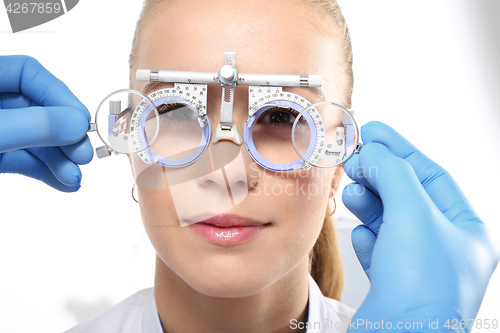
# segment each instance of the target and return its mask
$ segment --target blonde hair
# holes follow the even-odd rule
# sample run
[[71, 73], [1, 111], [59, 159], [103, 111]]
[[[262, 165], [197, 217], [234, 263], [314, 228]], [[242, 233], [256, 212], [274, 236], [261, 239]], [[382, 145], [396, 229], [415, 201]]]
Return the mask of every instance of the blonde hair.
[[[344, 275], [343, 264], [337, 232], [333, 216], [325, 217], [320, 234], [310, 254], [310, 273], [318, 285], [325, 296], [339, 300], [341, 299], [344, 281]], [[327, 212], [331, 212], [333, 208], [328, 204]]]
[[[342, 292], [344, 276], [342, 260], [337, 234], [332, 217], [325, 217], [320, 234], [310, 254], [310, 273], [319, 286], [323, 294], [328, 297], [340, 300]], [[353, 89], [352, 50], [348, 27], [336, 0], [295, 0], [299, 2], [307, 2], [314, 8], [318, 9], [317, 13], [323, 13], [333, 20], [318, 20], [314, 17], [312, 21], [322, 30], [330, 34], [334, 43], [337, 43], [337, 53], [335, 57], [339, 66], [342, 78], [343, 98], [341, 102], [347, 108], [351, 108], [351, 97]], [[142, 12], [138, 20], [133, 40], [132, 49], [129, 59], [131, 75], [136, 59], [143, 29], [148, 18], [169, 0], [144, 0]], [[305, 15], [315, 15], [308, 11], [304, 11]], [[333, 29], [329, 21], [334, 23]], [[331, 207], [327, 206], [330, 213]]]

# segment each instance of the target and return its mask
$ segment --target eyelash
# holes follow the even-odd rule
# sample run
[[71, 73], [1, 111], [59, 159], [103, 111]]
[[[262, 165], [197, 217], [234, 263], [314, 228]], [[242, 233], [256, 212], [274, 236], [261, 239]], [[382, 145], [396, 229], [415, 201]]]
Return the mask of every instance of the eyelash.
[[[280, 129], [292, 129], [295, 118], [299, 115], [298, 111], [292, 108], [278, 107], [272, 107], [264, 112], [259, 118], [258, 123], [272, 127]], [[181, 108], [186, 106], [181, 103], [163, 103], [157, 107], [159, 115], [163, 115]], [[274, 112], [275, 113], [285, 114], [289, 116], [294, 119], [289, 119], [288, 122], [277, 122], [270, 119], [264, 122], [264, 119], [271, 116]], [[189, 121], [194, 121], [190, 119], [184, 119], [172, 117], [170, 118], [164, 118], [160, 121], [167, 122], [166, 125], [181, 125]], [[307, 122], [303, 116], [298, 122], [298, 126], [301, 126]]]
[[164, 103], [157, 107], [159, 115], [164, 114], [170, 111], [172, 111], [181, 107], [183, 107], [183, 105], [179, 103], [169, 104]]
[[[287, 129], [287, 128], [291, 129], [295, 120], [295, 119], [299, 114], [299, 112], [292, 108], [276, 107], [272, 107], [264, 112], [259, 118], [258, 123], [262, 124], [266, 124], [267, 123], [262, 120], [268, 117], [270, 117], [272, 113], [276, 112], [285, 113], [293, 117], [293, 121], [285, 123], [275, 122], [269, 121], [268, 123], [268, 127], [274, 126], [274, 128], [280, 128]], [[301, 117], [298, 124], [299, 126], [306, 122], [304, 117]]]
[[167, 118], [169, 112], [173, 111], [186, 107], [184, 104], [180, 103], [173, 103], [169, 104], [166, 103], [162, 104], [157, 107], [159, 115], [166, 115], [165, 117], [161, 117], [160, 123], [161, 122], [166, 122], [166, 125], [176, 125], [174, 126], [185, 124], [185, 123], [195, 121], [195, 119], [179, 118], [172, 116], [169, 118]]

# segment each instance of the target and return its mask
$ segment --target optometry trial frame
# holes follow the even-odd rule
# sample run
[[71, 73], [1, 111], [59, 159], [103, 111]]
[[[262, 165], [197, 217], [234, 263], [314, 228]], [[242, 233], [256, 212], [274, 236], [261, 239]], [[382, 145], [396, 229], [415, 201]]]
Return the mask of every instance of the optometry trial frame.
[[[137, 154], [146, 163], [156, 163], [171, 168], [185, 167], [197, 161], [205, 152], [211, 143], [215, 144], [220, 141], [230, 141], [237, 145], [243, 144], [254, 161], [268, 170], [279, 171], [307, 170], [312, 167], [334, 167], [343, 163], [363, 146], [359, 142], [359, 131], [352, 112], [338, 104], [330, 102], [311, 103], [302, 96], [283, 90], [284, 87], [322, 87], [322, 75], [250, 74], [239, 73], [236, 67], [236, 52], [226, 52], [223, 65], [218, 73], [139, 69], [136, 73], [136, 80], [146, 82], [165, 82], [174, 84], [173, 88], [164, 88], [147, 95], [137, 91], [128, 89], [119, 90], [107, 96], [100, 104], [96, 113], [96, 121], [91, 126], [91, 131], [96, 130], [105, 145], [96, 149], [97, 156], [102, 159], [114, 153]], [[233, 120], [235, 89], [237, 85], [248, 85], [248, 114], [243, 135]], [[207, 110], [207, 86], [213, 84], [220, 85], [222, 89], [220, 119], [213, 136]]]

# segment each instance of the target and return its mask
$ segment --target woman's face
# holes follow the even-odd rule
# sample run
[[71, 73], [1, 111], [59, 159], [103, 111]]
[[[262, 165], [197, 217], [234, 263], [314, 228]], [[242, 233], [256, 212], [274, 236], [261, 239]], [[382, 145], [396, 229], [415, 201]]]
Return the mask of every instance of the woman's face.
[[[241, 297], [258, 293], [299, 266], [307, 268], [308, 256], [321, 230], [328, 199], [340, 180], [341, 168], [329, 169], [313, 168], [307, 171], [279, 173], [264, 170], [253, 161], [244, 148], [231, 143], [224, 143], [241, 150], [241, 160], [245, 168], [226, 167], [226, 176], [247, 193], [236, 206], [209, 220], [212, 224], [251, 225], [234, 228], [196, 224], [181, 226], [179, 214], [190, 214], [189, 210], [181, 212], [174, 207], [172, 191], [138, 188], [139, 203], [146, 230], [160, 259], [159, 264], [176, 274], [195, 290], [206, 295], [224, 297]], [[322, 100], [343, 101], [334, 74], [334, 61], [335, 47], [329, 38], [314, 27], [309, 8], [291, 4], [290, 0], [260, 1], [187, 0], [177, 1], [173, 0], [149, 17], [142, 32], [136, 62], [133, 68], [217, 72], [223, 64], [224, 52], [237, 52], [236, 67], [240, 73], [295, 74], [319, 74], [324, 76], [323, 97], [314, 90], [307, 88], [284, 88], [313, 102]], [[185, 185], [186, 193], [181, 199], [195, 212], [190, 215], [204, 216], [199, 204], [202, 197], [216, 198], [218, 180], [208, 178]], [[242, 132], [248, 113], [248, 86], [237, 86], [235, 96], [233, 121]], [[222, 88], [213, 85], [208, 88], [208, 112], [214, 130], [219, 121]], [[146, 83], [133, 80], [132, 88], [143, 92]], [[140, 162], [137, 156], [131, 156], [132, 169], [137, 170]]]

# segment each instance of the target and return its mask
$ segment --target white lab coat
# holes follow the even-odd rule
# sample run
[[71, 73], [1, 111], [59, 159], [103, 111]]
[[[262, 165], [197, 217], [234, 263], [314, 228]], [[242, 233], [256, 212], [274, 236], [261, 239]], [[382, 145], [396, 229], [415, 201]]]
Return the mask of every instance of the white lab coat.
[[[112, 308], [94, 318], [79, 325], [65, 332], [66, 333], [163, 333], [160, 322], [154, 298], [153, 288], [148, 288], [140, 291], [119, 303]], [[323, 296], [318, 286], [311, 276], [309, 276], [309, 295], [307, 328], [307, 333], [341, 333], [347, 330], [349, 322], [355, 311], [346, 305], [333, 299]], [[290, 321], [291, 328], [300, 328], [296, 322]]]

